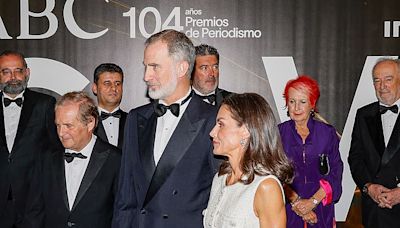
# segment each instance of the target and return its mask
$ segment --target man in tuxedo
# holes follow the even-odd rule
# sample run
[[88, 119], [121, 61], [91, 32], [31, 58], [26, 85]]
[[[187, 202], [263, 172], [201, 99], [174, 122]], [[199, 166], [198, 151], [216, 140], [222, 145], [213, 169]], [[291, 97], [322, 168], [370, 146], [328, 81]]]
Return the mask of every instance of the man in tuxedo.
[[151, 36], [146, 40], [143, 63], [145, 68], [144, 79], [147, 85], [149, 96], [153, 99], [152, 103], [134, 109], [128, 114], [125, 132], [125, 138], [131, 139], [124, 142], [119, 189], [116, 201], [113, 227], [120, 228], [136, 227], [141, 228], [168, 228], [185, 227], [198, 228], [202, 227], [202, 212], [206, 207], [213, 177], [217, 170], [218, 162], [214, 159], [209, 134], [215, 122], [216, 108], [206, 103], [191, 90], [190, 81], [191, 71], [194, 63], [195, 51], [192, 42], [183, 33], [173, 30], [165, 30]]
[[192, 75], [192, 86], [194, 90], [198, 95], [202, 97], [205, 102], [218, 106], [221, 104], [223, 99], [227, 96], [231, 94], [231, 92], [218, 88], [219, 80], [219, 54], [216, 48], [205, 44], [200, 45], [195, 47], [196, 53], [195, 66]]
[[365, 227], [383, 228], [384, 227], [400, 227], [400, 150], [400, 121], [398, 109], [400, 104], [400, 61], [398, 60], [384, 58], [379, 60], [373, 68], [373, 81], [376, 94], [378, 101], [360, 108], [357, 112], [352, 135], [352, 140], [348, 160], [353, 178], [359, 188], [362, 189], [362, 222]]
[[52, 149], [43, 160], [41, 183], [42, 187], [42, 200], [44, 216], [44, 228], [62, 228], [66, 227], [83, 228], [93, 227], [100, 228], [111, 228], [114, 201], [117, 188], [121, 154], [119, 149], [97, 138], [93, 133], [98, 119], [98, 111], [94, 102], [85, 92], [70, 92], [61, 97], [56, 103], [55, 112], [55, 120], [58, 135], [63, 147]]
[[29, 79], [30, 71], [23, 55], [14, 51], [6, 51], [0, 54], [0, 88], [1, 92], [0, 117], [0, 227], [4, 228], [15, 227], [26, 227], [25, 215], [26, 203], [28, 200], [29, 191], [37, 191], [31, 188], [35, 164], [38, 162], [40, 155], [46, 148], [57, 141], [54, 120], [54, 108], [55, 100], [53, 97], [27, 89], [27, 84]]
[[123, 140], [124, 127], [126, 119], [127, 113], [120, 109], [120, 105], [123, 93], [123, 77], [124, 77], [122, 69], [118, 65], [111, 63], [103, 63], [96, 68], [94, 74], [94, 82], [92, 85], [92, 91], [97, 97], [98, 106], [100, 117], [98, 125], [94, 132], [100, 139], [120, 148], [122, 148]]

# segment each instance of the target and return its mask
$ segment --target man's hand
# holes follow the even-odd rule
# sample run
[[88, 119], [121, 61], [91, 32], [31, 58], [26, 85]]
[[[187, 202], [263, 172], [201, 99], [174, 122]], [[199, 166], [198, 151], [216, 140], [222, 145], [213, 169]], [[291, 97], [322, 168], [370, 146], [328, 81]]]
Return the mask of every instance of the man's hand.
[[400, 202], [400, 188], [395, 188], [393, 189], [388, 189], [387, 191], [383, 191], [379, 196], [379, 206], [383, 208], [390, 208], [390, 209], [395, 205], [399, 204]]
[[379, 197], [382, 193], [390, 191], [391, 190], [379, 184], [370, 184], [368, 187], [368, 195], [378, 204], [382, 203], [381, 202]]

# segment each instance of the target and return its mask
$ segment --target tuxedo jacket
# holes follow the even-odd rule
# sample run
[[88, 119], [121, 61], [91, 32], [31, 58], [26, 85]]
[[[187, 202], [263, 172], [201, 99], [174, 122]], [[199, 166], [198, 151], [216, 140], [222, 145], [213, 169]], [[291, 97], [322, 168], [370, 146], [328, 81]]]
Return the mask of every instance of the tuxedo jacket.
[[41, 181], [42, 191], [41, 199], [39, 203], [42, 207], [42, 216], [44, 216], [44, 225], [41, 227], [50, 228], [62, 228], [66, 227], [81, 228], [110, 228], [112, 219], [114, 200], [118, 185], [118, 175], [119, 171], [121, 154], [119, 149], [101, 140], [96, 140], [90, 159], [82, 180], [75, 200], [71, 210], [69, 206], [66, 185], [64, 153], [65, 149], [61, 147], [46, 154], [43, 160]]
[[[355, 182], [360, 189], [368, 182], [379, 184], [391, 189], [396, 187], [400, 180], [400, 118], [397, 119], [387, 146], [385, 147], [381, 117], [379, 110], [379, 101], [360, 108], [357, 112], [352, 135], [352, 140], [348, 160], [353, 178]], [[400, 227], [400, 206], [396, 205], [391, 209], [381, 209], [367, 194], [362, 194], [362, 220], [365, 227]]]
[[[8, 198], [12, 198], [18, 214], [24, 214], [28, 193], [29, 190], [36, 191], [30, 188], [33, 175], [33, 170], [40, 154], [52, 143], [58, 142], [54, 121], [54, 108], [55, 100], [53, 97], [26, 89], [24, 93], [24, 97], [17, 132], [12, 149], [8, 148], [5, 133], [5, 128], [3, 106], [0, 102], [0, 220]], [[3, 99], [3, 94], [0, 92], [0, 101]]]
[[216, 100], [215, 103], [218, 108], [221, 104], [224, 98], [232, 94], [233, 93], [219, 88], [216, 88], [215, 92], [216, 96]]
[[[121, 117], [119, 121], [119, 128], [118, 143], [117, 147], [121, 149], [122, 149], [124, 134], [124, 128], [126, 120], [127, 114], [127, 113], [121, 110]], [[101, 139], [106, 142], [108, 142], [108, 139], [106, 134], [105, 129], [101, 120], [98, 121], [98, 125], [95, 129], [94, 134], [98, 136]]]
[[202, 227], [202, 211], [206, 208], [213, 177], [217, 170], [218, 162], [213, 156], [211, 140], [209, 134], [215, 123], [216, 113], [216, 107], [202, 101], [198, 95], [194, 94], [170, 139], [161, 157], [157, 166], [155, 166], [153, 152], [154, 142], [157, 120], [152, 103], [140, 107], [133, 110], [128, 114], [125, 132], [125, 139], [131, 139], [124, 142], [118, 195], [116, 201], [113, 227], [124, 228], [151, 228]]

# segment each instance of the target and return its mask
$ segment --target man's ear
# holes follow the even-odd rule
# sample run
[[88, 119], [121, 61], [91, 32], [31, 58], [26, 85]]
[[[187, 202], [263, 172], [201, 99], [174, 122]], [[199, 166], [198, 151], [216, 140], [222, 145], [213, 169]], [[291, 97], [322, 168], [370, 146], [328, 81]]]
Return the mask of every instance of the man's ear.
[[93, 132], [95, 127], [96, 127], [96, 122], [94, 117], [91, 117], [90, 120], [87, 125], [88, 129], [88, 130]]
[[179, 79], [181, 77], [186, 77], [186, 75], [189, 69], [189, 63], [186, 61], [179, 61], [179, 63], [177, 65], [177, 71]]
[[95, 96], [97, 96], [97, 87], [96, 83], [93, 83], [92, 86], [92, 91]]

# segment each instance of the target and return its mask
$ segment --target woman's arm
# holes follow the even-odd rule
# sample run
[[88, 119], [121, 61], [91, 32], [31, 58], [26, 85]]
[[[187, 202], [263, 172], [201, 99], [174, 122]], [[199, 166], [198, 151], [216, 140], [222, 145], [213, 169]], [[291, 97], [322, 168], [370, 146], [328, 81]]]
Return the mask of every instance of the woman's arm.
[[261, 228], [286, 228], [286, 212], [284, 203], [283, 196], [280, 184], [274, 179], [268, 178], [261, 182], [257, 189], [254, 200], [254, 210], [256, 215], [259, 219]]

